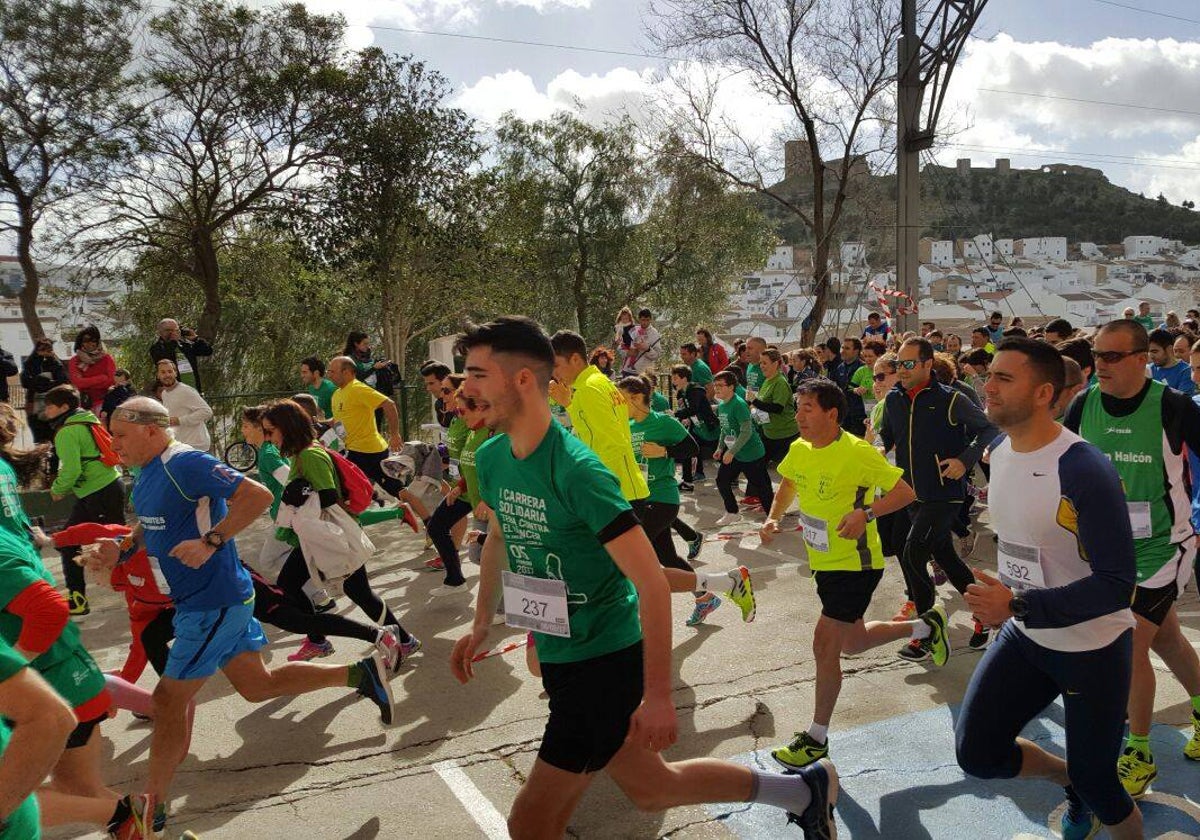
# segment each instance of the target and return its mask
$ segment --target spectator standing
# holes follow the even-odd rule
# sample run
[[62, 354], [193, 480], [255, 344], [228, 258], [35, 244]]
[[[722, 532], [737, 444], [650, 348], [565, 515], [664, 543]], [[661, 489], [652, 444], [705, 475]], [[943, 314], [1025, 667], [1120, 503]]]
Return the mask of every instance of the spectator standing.
[[623, 372], [628, 371], [638, 374], [652, 368], [663, 352], [662, 338], [660, 332], [652, 325], [652, 312], [648, 309], [642, 308], [638, 314], [638, 326], [632, 331], [633, 341], [630, 353], [624, 364]]
[[1141, 301], [1138, 305], [1138, 315], [1132, 319], [1143, 326], [1148, 334], [1155, 329], [1154, 321], [1150, 313], [1150, 303], [1146, 301]]
[[168, 359], [158, 361], [156, 372], [159, 398], [169, 411], [169, 423], [176, 440], [200, 451], [207, 452], [211, 447], [211, 438], [207, 425], [214, 412], [196, 389], [181, 381], [175, 364]]
[[[1004, 336], [1003, 317], [999, 311], [994, 311], [990, 313], [988, 322], [984, 328], [987, 332], [989, 344], [998, 345]], [[989, 352], [995, 352], [993, 348]]]
[[191, 328], [181, 328], [176, 320], [170, 318], [161, 320], [158, 326], [158, 338], [149, 350], [152, 361], [156, 364], [164, 359], [169, 360], [174, 364], [178, 380], [199, 392], [203, 392], [203, 388], [198, 361], [200, 357], [210, 357], [214, 353], [210, 343], [201, 337]]
[[725, 347], [718, 342], [714, 340], [712, 333], [708, 328], [701, 327], [696, 330], [696, 343], [700, 350], [701, 359], [705, 362], [714, 374], [726, 368], [729, 363], [729, 358]]
[[301, 361], [299, 371], [301, 380], [306, 392], [314, 398], [324, 418], [332, 417], [332, 396], [337, 387], [329, 379], [325, 378], [326, 368], [324, 362], [316, 356], [310, 356]]
[[25, 391], [25, 408], [30, 428], [35, 441], [39, 443], [48, 442], [52, 436], [52, 431], [43, 417], [45, 405], [45, 395], [55, 387], [68, 382], [67, 368], [55, 354], [52, 341], [47, 337], [36, 340], [33, 351], [24, 361], [20, 377], [21, 383]]
[[90, 324], [78, 333], [74, 345], [75, 352], [68, 364], [68, 373], [70, 381], [79, 393], [81, 407], [94, 410], [100, 407], [107, 392], [115, 383], [115, 362], [103, 344], [98, 328]]
[[421, 365], [419, 372], [423, 379], [425, 390], [434, 400], [434, 408], [437, 421], [443, 429], [448, 429], [456, 413], [447, 409], [442, 393], [447, 384], [446, 380], [451, 375], [451, 369], [446, 365], [440, 362], [429, 360]]
[[[59, 385], [46, 394], [45, 414], [54, 430], [54, 446], [59, 464], [58, 473], [51, 487], [52, 499], [57, 500], [73, 495], [76, 500], [66, 523], [67, 527], [83, 523], [124, 524], [124, 494], [119, 480], [120, 472], [116, 466], [105, 464], [91, 427], [99, 424], [98, 418], [90, 411], [82, 408], [78, 392], [70, 385]], [[79, 616], [86, 615], [90, 612], [86, 594], [86, 582], [82, 567], [74, 560], [80, 550], [77, 546], [61, 549], [63, 571], [68, 591], [69, 614]]]
[[871, 312], [867, 318], [867, 325], [862, 334], [861, 339], [879, 339], [886, 343], [891, 336], [892, 331], [888, 323], [882, 317], [879, 313]]
[[9, 377], [13, 376], [18, 374], [19, 370], [12, 353], [0, 347], [0, 402], [9, 402], [10, 398]]
[[114, 384], [107, 391], [102, 401], [99, 417], [107, 429], [113, 410], [137, 393], [131, 383], [131, 376], [128, 370], [119, 367], [114, 373]]

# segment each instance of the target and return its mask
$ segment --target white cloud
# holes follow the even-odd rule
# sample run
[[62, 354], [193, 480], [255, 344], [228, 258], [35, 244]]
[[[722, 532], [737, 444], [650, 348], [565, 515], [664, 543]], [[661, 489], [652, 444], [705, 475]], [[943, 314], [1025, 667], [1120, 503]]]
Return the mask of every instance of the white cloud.
[[543, 12], [553, 7], [576, 8], [582, 8], [586, 9], [591, 7], [591, 0], [497, 0], [501, 6], [523, 6], [532, 8], [539, 12]]

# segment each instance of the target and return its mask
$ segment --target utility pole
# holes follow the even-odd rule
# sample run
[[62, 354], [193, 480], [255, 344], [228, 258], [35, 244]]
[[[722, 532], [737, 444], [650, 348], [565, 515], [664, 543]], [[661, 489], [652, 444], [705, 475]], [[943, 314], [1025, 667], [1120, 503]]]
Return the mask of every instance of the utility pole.
[[[897, 281], [899, 289], [915, 301], [919, 298], [918, 248], [920, 229], [920, 198], [919, 153], [932, 147], [947, 86], [956, 62], [987, 0], [936, 0], [923, 14], [925, 26], [918, 30], [917, 0], [902, 0], [901, 38], [898, 46], [897, 193]], [[901, 332], [915, 327], [913, 314], [900, 314], [894, 326]]]

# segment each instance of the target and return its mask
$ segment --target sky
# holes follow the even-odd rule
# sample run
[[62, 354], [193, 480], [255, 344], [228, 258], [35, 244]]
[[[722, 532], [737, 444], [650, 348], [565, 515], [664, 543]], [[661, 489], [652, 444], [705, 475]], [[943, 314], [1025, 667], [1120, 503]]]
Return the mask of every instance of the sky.
[[[1200, 4], [1194, 0], [990, 0], [954, 74], [943, 115], [954, 133], [934, 155], [943, 164], [969, 156], [978, 167], [1008, 156], [1014, 167], [1029, 168], [1056, 161], [1102, 168], [1112, 181], [1152, 197], [1162, 193], [1176, 204], [1187, 198], [1200, 202]], [[655, 53], [646, 31], [654, 23], [646, 0], [305, 0], [316, 11], [340, 10], [349, 21], [348, 46], [372, 45], [422, 59], [445, 75], [455, 87], [454, 103], [488, 126], [509, 109], [525, 118], [542, 118], [561, 108], [577, 110], [588, 119], [599, 122], [629, 110], [635, 115], [663, 92], [660, 76], [672, 62], [655, 58], [479, 40], [489, 38], [539, 42], [632, 53]], [[745, 90], [728, 97], [735, 123], [757, 125], [768, 137], [775, 111]], [[415, 29], [446, 34], [416, 34], [395, 29]]]

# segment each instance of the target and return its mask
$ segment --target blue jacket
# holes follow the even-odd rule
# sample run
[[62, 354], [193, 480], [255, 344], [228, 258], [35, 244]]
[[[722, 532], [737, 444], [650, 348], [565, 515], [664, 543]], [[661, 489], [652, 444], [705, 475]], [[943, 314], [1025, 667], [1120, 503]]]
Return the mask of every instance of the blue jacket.
[[910, 400], [908, 392], [899, 382], [886, 396], [884, 414], [879, 432], [885, 449], [895, 448], [896, 464], [904, 470], [904, 480], [912, 486], [919, 501], [962, 501], [966, 494], [966, 478], [950, 479], [942, 477], [938, 462], [948, 458], [958, 458], [970, 472], [998, 432], [981, 409], [962, 393], [931, 379], [929, 385]]

